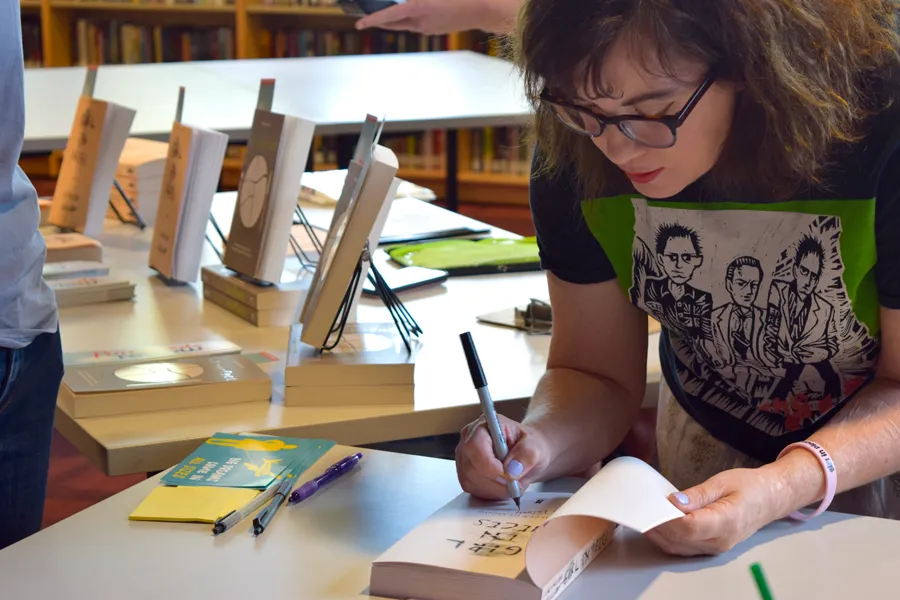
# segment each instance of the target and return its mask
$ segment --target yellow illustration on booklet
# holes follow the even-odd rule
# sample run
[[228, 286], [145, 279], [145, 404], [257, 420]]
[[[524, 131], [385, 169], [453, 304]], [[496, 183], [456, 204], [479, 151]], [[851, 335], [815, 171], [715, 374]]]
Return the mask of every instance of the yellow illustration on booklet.
[[334, 446], [334, 442], [320, 439], [305, 439], [246, 434], [216, 433], [162, 478], [161, 483], [172, 486], [207, 486], [258, 489], [265, 489], [291, 464], [296, 463], [299, 468], [297, 472], [302, 473]]

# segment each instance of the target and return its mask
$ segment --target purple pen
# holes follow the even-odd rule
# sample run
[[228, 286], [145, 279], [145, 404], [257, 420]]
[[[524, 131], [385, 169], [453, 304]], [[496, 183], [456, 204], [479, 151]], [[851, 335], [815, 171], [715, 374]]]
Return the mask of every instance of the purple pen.
[[362, 459], [362, 453], [357, 453], [341, 460], [330, 467], [322, 474], [314, 479], [303, 484], [294, 490], [289, 498], [288, 503], [293, 504], [300, 502], [310, 497], [323, 486], [351, 470]]

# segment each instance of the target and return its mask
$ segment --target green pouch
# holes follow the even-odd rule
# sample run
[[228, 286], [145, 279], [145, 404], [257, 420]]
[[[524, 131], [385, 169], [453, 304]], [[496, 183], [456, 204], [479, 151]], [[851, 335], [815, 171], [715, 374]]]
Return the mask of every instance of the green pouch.
[[503, 272], [541, 270], [536, 237], [527, 237], [519, 239], [489, 238], [477, 240], [463, 239], [441, 240], [416, 244], [401, 245], [386, 249], [392, 260], [403, 266], [416, 266], [447, 271], [449, 275], [470, 275]]

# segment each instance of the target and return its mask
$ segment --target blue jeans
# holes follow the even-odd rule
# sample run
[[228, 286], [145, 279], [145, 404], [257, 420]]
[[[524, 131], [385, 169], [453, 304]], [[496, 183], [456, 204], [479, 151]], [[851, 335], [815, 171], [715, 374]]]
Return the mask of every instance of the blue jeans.
[[59, 331], [52, 334], [41, 334], [27, 347], [19, 349], [0, 348], [0, 550], [40, 530], [45, 499], [51, 440], [57, 396], [63, 373], [62, 351]]

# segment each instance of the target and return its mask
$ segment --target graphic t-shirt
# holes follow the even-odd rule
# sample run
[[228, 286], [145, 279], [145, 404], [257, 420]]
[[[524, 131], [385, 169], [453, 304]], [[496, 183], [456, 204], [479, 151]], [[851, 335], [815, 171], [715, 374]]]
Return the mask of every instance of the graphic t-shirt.
[[531, 203], [543, 268], [566, 281], [583, 284], [615, 280], [633, 303], [663, 324], [659, 350], [665, 381], [686, 412], [718, 439], [762, 461], [771, 461], [785, 445], [808, 437], [872, 380], [880, 349], [879, 306], [900, 310], [900, 106], [894, 106], [872, 117], [865, 140], [835, 150], [839, 159], [827, 170], [826, 181], [785, 201], [733, 201], [709, 196], [702, 179], [665, 201], [648, 199], [629, 189], [601, 198], [579, 198], [573, 172], [537, 173], [531, 183]]

